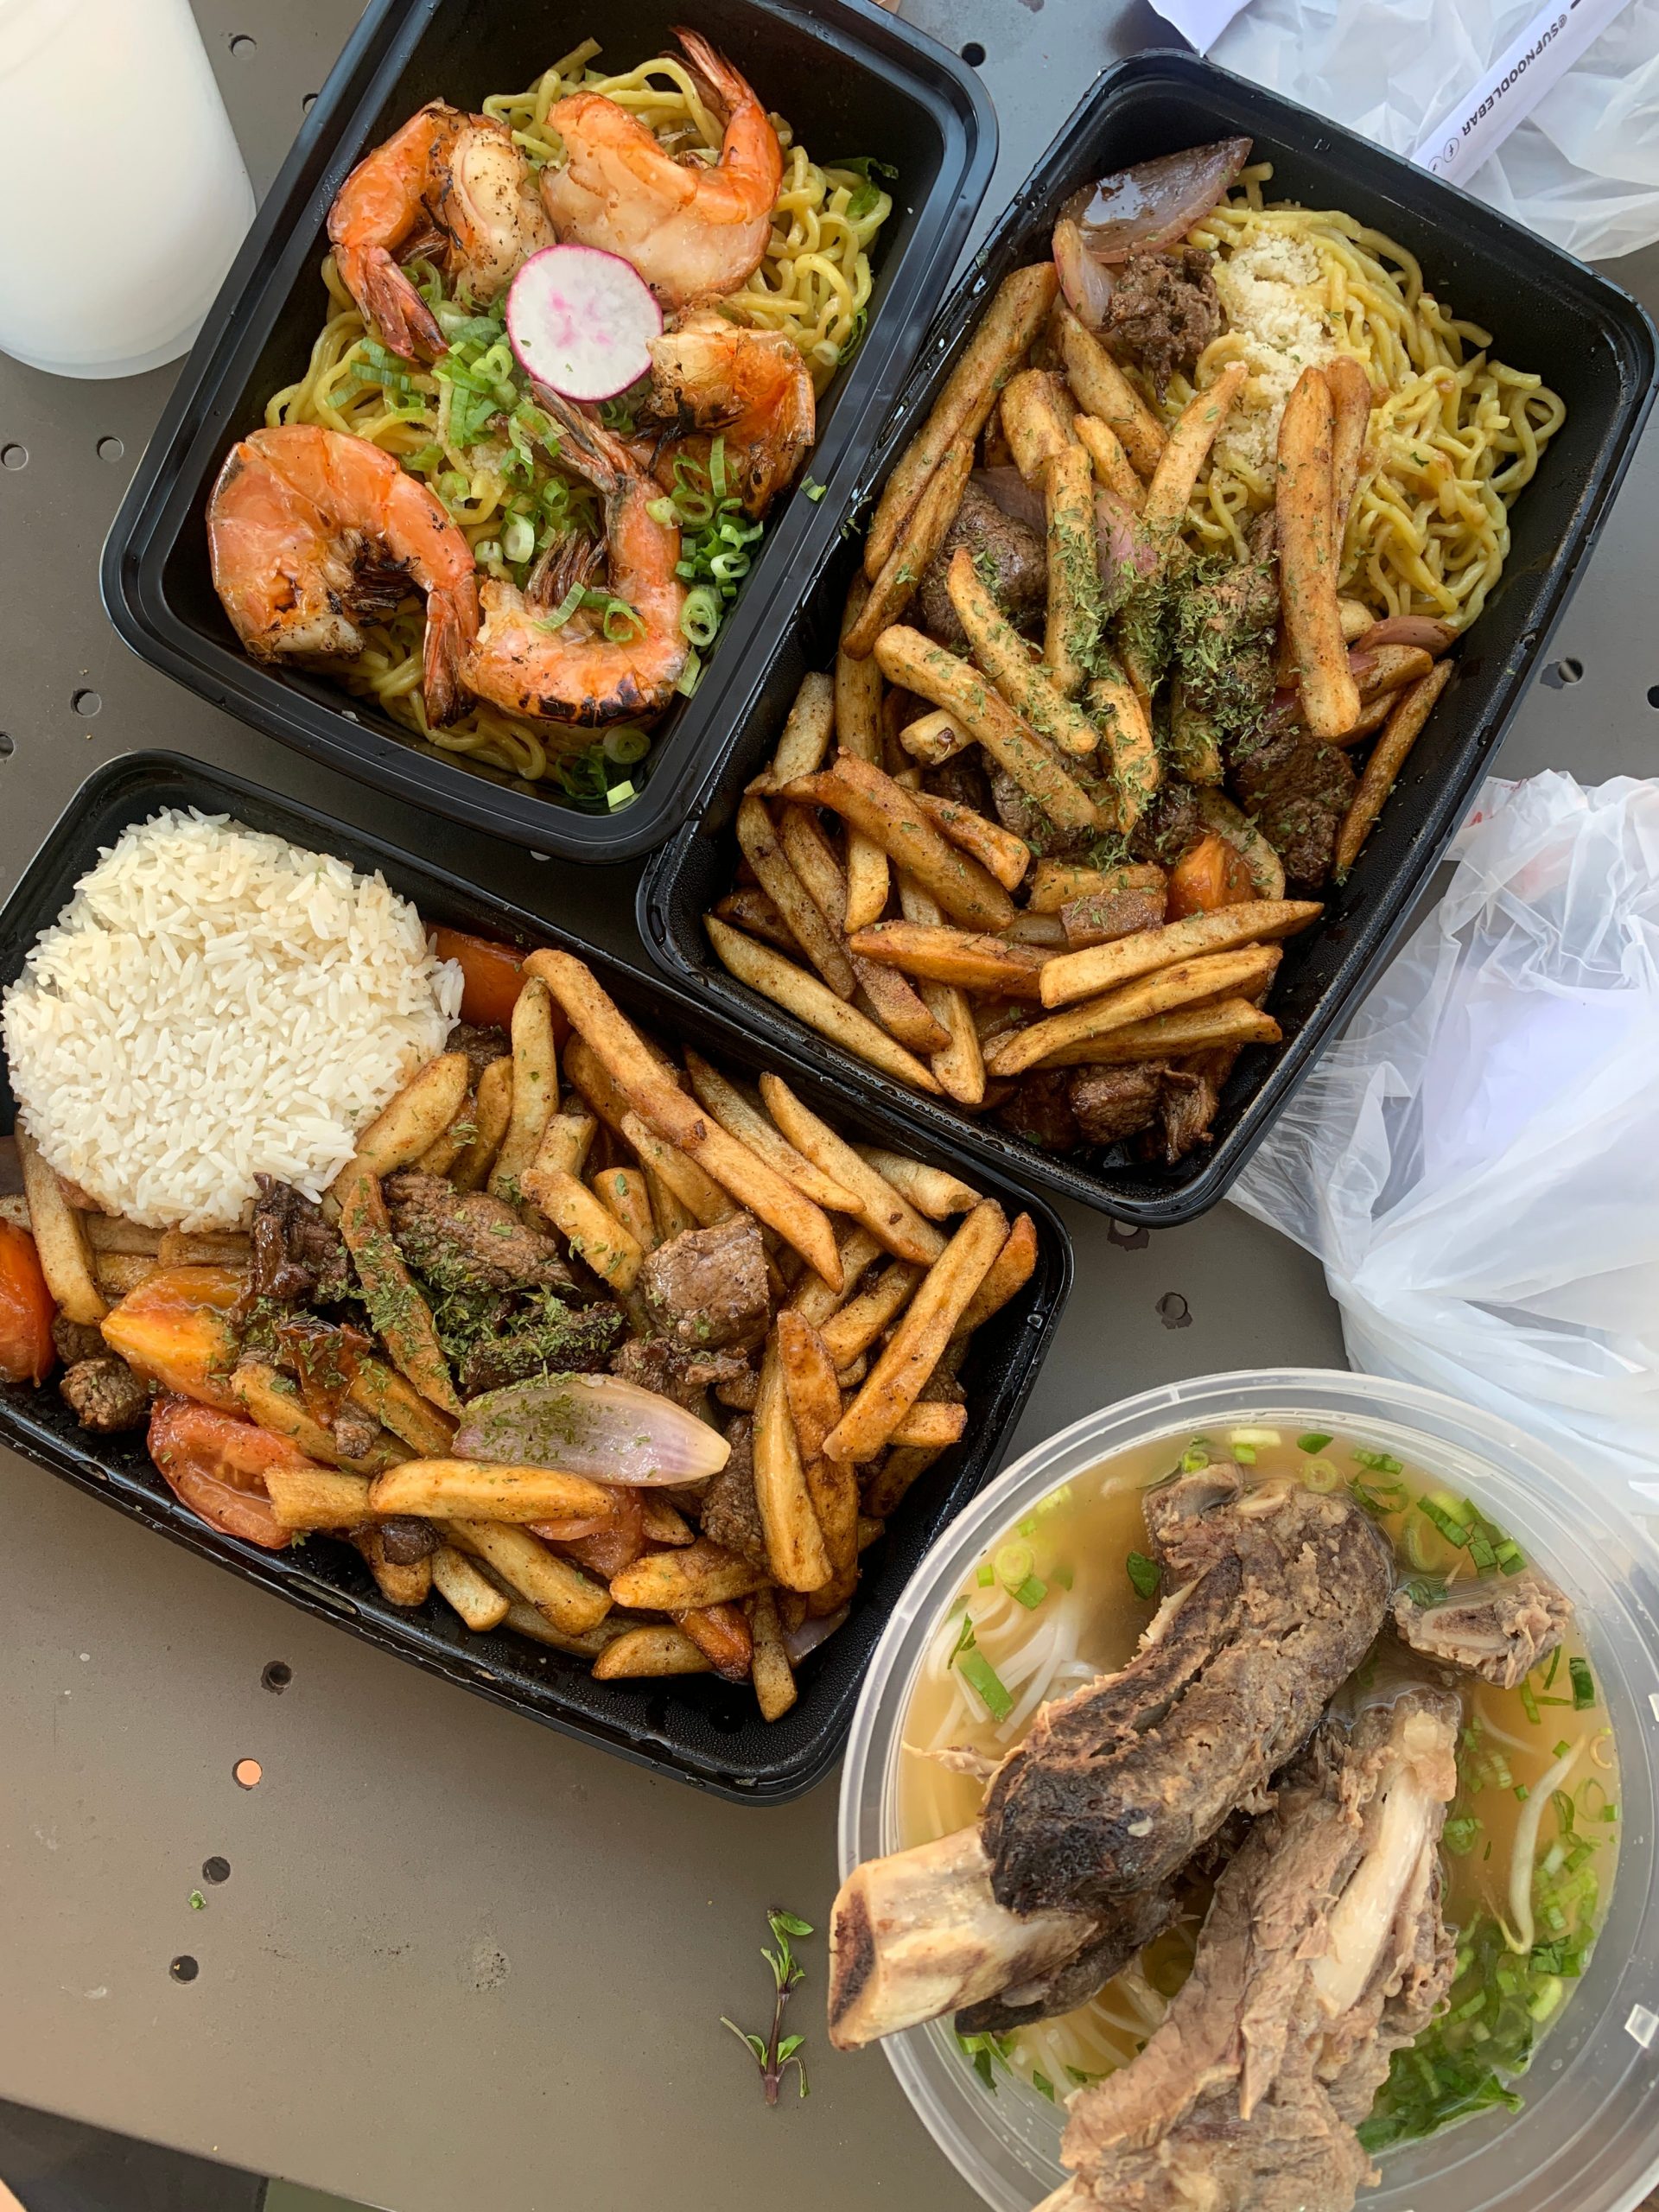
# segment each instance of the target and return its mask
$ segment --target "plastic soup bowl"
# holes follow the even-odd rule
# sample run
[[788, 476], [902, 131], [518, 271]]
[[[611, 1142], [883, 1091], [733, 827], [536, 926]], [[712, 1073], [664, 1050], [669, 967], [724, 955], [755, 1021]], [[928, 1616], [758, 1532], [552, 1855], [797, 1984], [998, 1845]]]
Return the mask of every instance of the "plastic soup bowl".
[[[1659, 2173], [1659, 1904], [1655, 1897], [1656, 1723], [1659, 1723], [1659, 1559], [1632, 1516], [1590, 1489], [1569, 1465], [1503, 1421], [1415, 1386], [1333, 1370], [1279, 1369], [1203, 1377], [1146, 1392], [1075, 1422], [1007, 1469], [941, 1536], [909, 1583], [874, 1652], [853, 1723], [839, 1805], [839, 1871], [900, 1847], [897, 1785], [905, 1719], [921, 1660], [944, 1612], [994, 1538], [1050, 1492], [1124, 1449], [1236, 1422], [1331, 1430], [1397, 1455], [1476, 1497], [1573, 1596], [1615, 1737], [1620, 1767], [1620, 1845], [1612, 1897], [1590, 1966], [1522, 2081], [1522, 2111], [1486, 2114], [1382, 2158], [1381, 2185], [1362, 2196], [1363, 2212], [1631, 2212]], [[1058, 2158], [1064, 2114], [1018, 2078], [999, 2074], [995, 2094], [987, 2094], [944, 2021], [887, 2040], [886, 2053], [918, 2116], [956, 2167], [996, 2212], [1027, 2212], [1068, 2177]]]

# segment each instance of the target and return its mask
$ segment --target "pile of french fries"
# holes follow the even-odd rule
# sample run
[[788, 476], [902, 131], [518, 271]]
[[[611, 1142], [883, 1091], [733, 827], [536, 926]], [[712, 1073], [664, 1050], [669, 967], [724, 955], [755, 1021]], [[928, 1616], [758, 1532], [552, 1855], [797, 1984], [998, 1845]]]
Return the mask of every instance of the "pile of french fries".
[[[25, 1195], [9, 1210], [33, 1231], [48, 1289], [69, 1319], [104, 1325], [107, 1342], [164, 1389], [192, 1390], [188, 1368], [144, 1364], [131, 1319], [152, 1281], [207, 1284], [209, 1268], [218, 1296], [198, 1391], [295, 1447], [263, 1478], [276, 1522], [297, 1536], [327, 1530], [356, 1544], [387, 1600], [413, 1607], [435, 1590], [471, 1630], [508, 1629], [589, 1661], [597, 1680], [717, 1673], [752, 1681], [762, 1715], [775, 1720], [796, 1701], [790, 1646], [808, 1621], [838, 1625], [857, 1584], [860, 1559], [918, 1477], [965, 1433], [969, 1413], [957, 1377], [974, 1332], [1020, 1291], [1037, 1264], [1036, 1230], [950, 1173], [896, 1152], [849, 1144], [775, 1073], [750, 1090], [690, 1049], [677, 1060], [625, 1016], [586, 965], [569, 953], [530, 954], [511, 1020], [511, 1049], [471, 1086], [467, 1056], [449, 1051], [426, 1063], [359, 1137], [326, 1204], [351, 1254], [376, 1333], [373, 1355], [354, 1359], [349, 1400], [378, 1425], [372, 1445], [347, 1458], [288, 1375], [235, 1346], [223, 1313], [251, 1262], [246, 1234], [184, 1236], [105, 1216], [57, 1177], [20, 1130]], [[647, 1255], [675, 1236], [747, 1212], [762, 1226], [772, 1308], [753, 1393], [753, 1480], [766, 1562], [740, 1556], [698, 1531], [696, 1496], [644, 1487], [639, 1554], [604, 1580], [558, 1539], [556, 1523], [592, 1531], [619, 1503], [613, 1486], [557, 1468], [457, 1458], [453, 1444], [464, 1408], [428, 1300], [399, 1252], [382, 1190], [385, 1177], [410, 1166], [512, 1205], [607, 1287], [639, 1336], [650, 1327], [635, 1287]], [[411, 1561], [387, 1541], [388, 1523], [411, 1516], [432, 1524], [437, 1548]]]
[[[715, 954], [734, 977], [887, 1076], [972, 1111], [998, 1104], [1004, 1079], [1048, 1067], [1231, 1054], [1282, 1037], [1262, 1003], [1286, 936], [1318, 918], [1318, 903], [1285, 899], [1286, 873], [1272, 845], [1224, 791], [1220, 749], [1199, 730], [1172, 731], [1167, 769], [1152, 730], [1153, 671], [1100, 572], [1096, 493], [1114, 505], [1137, 549], [1141, 595], [1186, 558], [1180, 532], [1205, 459], [1246, 378], [1231, 363], [1166, 427], [1127, 372], [1059, 299], [1052, 264], [1019, 269], [1006, 280], [882, 493], [846, 607], [834, 671], [804, 680], [770, 763], [749, 785], [738, 809], [739, 882], [704, 920]], [[1280, 671], [1311, 734], [1344, 745], [1382, 731], [1339, 834], [1337, 876], [1345, 875], [1448, 675], [1449, 626], [1419, 622], [1417, 643], [1365, 643], [1373, 613], [1337, 593], [1338, 554], [1363, 456], [1371, 393], [1357, 363], [1305, 372], [1284, 414], [1276, 524], [1283, 608]], [[981, 456], [1015, 467], [1045, 506], [1048, 603], [1040, 658], [1005, 618], [964, 546], [951, 556], [947, 591], [971, 657], [951, 652], [905, 619]], [[1096, 857], [1062, 861], [973, 808], [923, 789], [923, 772], [976, 745], [1053, 830], [1095, 842]], [[1172, 872], [1122, 858], [1127, 838], [1171, 769], [1192, 785], [1206, 835]], [[1214, 935], [1188, 926], [1225, 900], [1232, 916]]]

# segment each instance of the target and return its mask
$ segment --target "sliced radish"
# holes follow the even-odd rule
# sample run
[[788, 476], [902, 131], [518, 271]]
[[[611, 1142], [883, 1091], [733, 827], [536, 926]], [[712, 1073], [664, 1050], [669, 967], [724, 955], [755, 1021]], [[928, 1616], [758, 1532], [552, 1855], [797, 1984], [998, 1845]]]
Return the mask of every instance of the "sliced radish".
[[505, 306], [506, 328], [513, 353], [527, 374], [563, 396], [579, 402], [597, 402], [623, 392], [651, 368], [650, 343], [662, 334], [662, 310], [638, 271], [620, 256], [583, 245], [567, 242], [531, 254], [513, 276]]

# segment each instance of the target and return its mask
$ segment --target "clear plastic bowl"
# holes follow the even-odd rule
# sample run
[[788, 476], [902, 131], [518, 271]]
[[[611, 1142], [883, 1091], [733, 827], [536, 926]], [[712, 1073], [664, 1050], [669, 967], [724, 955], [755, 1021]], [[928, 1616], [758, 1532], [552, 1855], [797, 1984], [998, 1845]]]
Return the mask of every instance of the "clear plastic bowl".
[[[842, 1787], [837, 1847], [842, 1878], [858, 1861], [898, 1849], [896, 1783], [904, 1721], [916, 1672], [943, 1611], [969, 1575], [986, 1542], [1052, 1490], [1122, 1449], [1231, 1421], [1340, 1431], [1424, 1467], [1477, 1497], [1573, 1596], [1613, 1728], [1620, 1765], [1620, 1846], [1613, 1895], [1590, 1967], [1524, 2076], [1520, 2113], [1486, 2113], [1434, 2139], [1384, 2155], [1380, 2185], [1362, 2196], [1363, 2212], [1631, 2212], [1659, 2174], [1659, 1902], [1655, 1896], [1656, 1758], [1650, 1735], [1659, 1719], [1659, 1561], [1637, 1520], [1576, 1476], [1572, 1465], [1502, 1420], [1414, 1386], [1334, 1370], [1281, 1369], [1203, 1377], [1147, 1391], [1075, 1422], [1007, 1468], [946, 1531], [917, 1570], [876, 1648], [854, 1719]], [[884, 2049], [906, 2093], [940, 2148], [995, 2212], [1027, 2212], [1068, 2177], [1057, 2156], [1065, 2115], [1018, 2079], [999, 2075], [995, 2095], [986, 2094], [944, 2021], [887, 2039]]]

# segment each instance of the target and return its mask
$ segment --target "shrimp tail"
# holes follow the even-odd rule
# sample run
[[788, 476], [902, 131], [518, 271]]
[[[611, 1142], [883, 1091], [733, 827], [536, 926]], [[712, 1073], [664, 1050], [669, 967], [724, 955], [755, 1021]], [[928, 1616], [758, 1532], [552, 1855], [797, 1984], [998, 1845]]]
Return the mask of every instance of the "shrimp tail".
[[625, 480], [639, 474], [626, 446], [593, 418], [561, 395], [537, 385], [533, 392], [537, 404], [551, 416], [561, 435], [561, 460], [607, 497], [617, 490]]
[[732, 109], [744, 101], [756, 99], [749, 84], [734, 67], [697, 32], [688, 28], [676, 26], [671, 34], [679, 42], [707, 105], [724, 129]]
[[408, 276], [385, 246], [365, 248], [358, 268], [358, 284], [349, 286], [363, 303], [385, 344], [404, 359], [436, 359], [448, 350], [442, 327]]
[[434, 589], [428, 597], [424, 644], [423, 689], [428, 724], [434, 728], [443, 728], [459, 718], [471, 701], [461, 675], [462, 667], [475, 642], [478, 627], [477, 602], [470, 584], [465, 590]]

